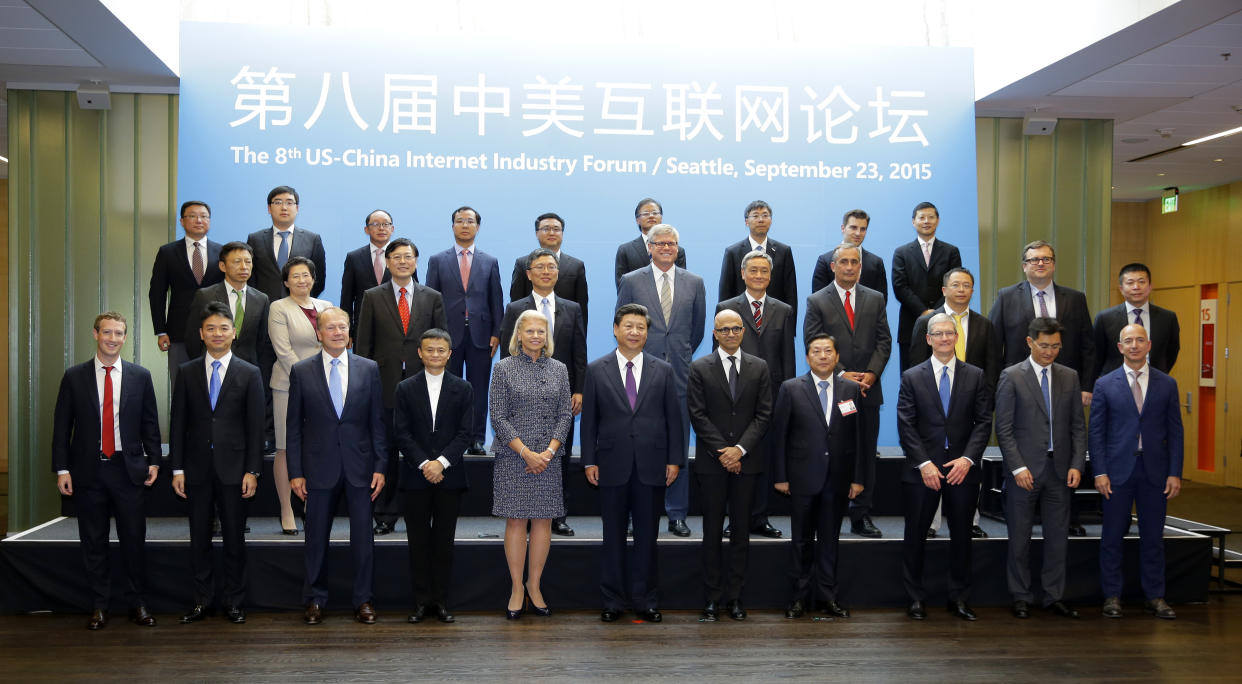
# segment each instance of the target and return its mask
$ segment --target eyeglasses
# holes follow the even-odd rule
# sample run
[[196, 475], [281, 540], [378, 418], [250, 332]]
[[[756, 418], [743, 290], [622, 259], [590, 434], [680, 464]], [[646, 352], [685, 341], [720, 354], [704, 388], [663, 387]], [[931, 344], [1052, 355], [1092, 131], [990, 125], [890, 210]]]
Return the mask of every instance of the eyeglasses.
[[638, 218], [643, 218], [658, 217], [662, 216], [662, 211], [648, 211], [646, 212], [642, 212], [638, 214]]
[[648, 244], [654, 248], [676, 248], [678, 245], [678, 243], [674, 241], [652, 241]]
[[943, 331], [928, 332], [927, 335], [931, 337], [938, 338], [953, 336], [955, 337], [957, 335], [956, 331], [951, 330], [947, 331]]
[[1051, 264], [1055, 262], [1055, 257], [1045, 256], [1043, 257], [1033, 257], [1025, 259], [1024, 260], [1025, 263], [1034, 265], [1039, 264]]
[[397, 263], [411, 262], [415, 262], [418, 258], [412, 255], [398, 255], [394, 254], [388, 256], [387, 259]]
[[202, 220], [206, 221], [210, 220], [210, 215], [206, 214], [187, 214], [182, 216], [183, 219], [194, 220]]
[[722, 334], [730, 334], [734, 335], [741, 334], [745, 329], [741, 326], [731, 326], [729, 327], [714, 328], [715, 332]]
[[948, 289], [953, 290], [973, 290], [973, 285], [969, 283], [962, 283], [952, 283], [946, 286], [944, 286]]
[[284, 207], [290, 207], [298, 205], [298, 201], [289, 199], [290, 200], [284, 200], [279, 199], [270, 201], [269, 204], [273, 206]]
[[545, 226], [537, 229], [537, 232], [548, 233], [562, 233], [564, 228], [558, 227], [553, 227]]
[[539, 264], [541, 265], [530, 266], [529, 270], [539, 273], [555, 272], [559, 269], [556, 265], [548, 264]]
[[763, 220], [772, 218], [770, 213], [753, 213], [749, 215], [748, 214], [748, 218], [758, 220]]
[[1039, 343], [1037, 342], [1033, 345], [1042, 351], [1060, 351], [1062, 348], [1062, 344], [1058, 343], [1053, 344], [1045, 343]]
[[394, 224], [390, 222], [369, 222], [365, 225], [369, 228], [393, 228]]
[[454, 219], [453, 224], [456, 225], [477, 225], [477, 220], [472, 218], [468, 218], [466, 219]]

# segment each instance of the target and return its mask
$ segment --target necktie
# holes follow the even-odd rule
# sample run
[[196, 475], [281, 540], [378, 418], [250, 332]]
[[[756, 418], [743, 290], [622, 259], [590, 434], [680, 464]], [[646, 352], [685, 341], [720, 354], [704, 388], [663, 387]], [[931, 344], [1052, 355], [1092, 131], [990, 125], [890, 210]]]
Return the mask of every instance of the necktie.
[[383, 278], [384, 267], [382, 256], [383, 250], [378, 248], [374, 250], [373, 268], [377, 285], [383, 282]]
[[278, 231], [277, 235], [281, 240], [277, 253], [276, 259], [278, 268], [282, 269], [287, 261], [289, 254], [289, 236], [290, 231]]
[[925, 266], [930, 266], [930, 250], [931, 252], [930, 244], [926, 243], [921, 243], [922, 247], [923, 254], [925, 262]]
[[193, 243], [193, 253], [191, 261], [192, 272], [197, 283], [201, 285], [205, 271], [204, 260], [201, 249], [201, 244], [197, 241]]
[[828, 421], [829, 411], [829, 400], [828, 393], [829, 381], [818, 381], [820, 403], [826, 423]]
[[757, 300], [752, 302], [754, 323], [756, 330], [762, 331], [763, 319], [761, 303]]
[[233, 293], [235, 297], [235, 310], [234, 315], [235, 339], [239, 338], [243, 327], [245, 312], [243, 298], [241, 294], [238, 290], [234, 289]]
[[735, 401], [737, 397], [737, 382], [738, 376], [736, 356], [730, 355], [728, 358], [730, 365], [728, 376], [728, 382], [731, 396]]
[[110, 459], [115, 452], [115, 420], [113, 404], [113, 384], [110, 375], [115, 366], [104, 366], [105, 375], [101, 413], [101, 452]]
[[343, 400], [342, 383], [339, 368], [341, 362], [339, 358], [332, 358], [329, 379], [329, 389], [332, 402], [338, 418], [342, 415], [344, 398]]
[[464, 290], [468, 288], [470, 266], [468, 258], [470, 254], [470, 250], [462, 250], [460, 254], [460, 264], [459, 268], [462, 285]]
[[964, 362], [965, 358], [966, 343], [965, 336], [961, 323], [961, 319], [965, 314], [955, 314], [951, 314], [954, 322], [957, 335], [957, 339], [955, 345], [955, 355], [957, 359]]
[[215, 409], [221, 385], [220, 370], [223, 364], [218, 360], [212, 361], [212, 372], [209, 384], [209, 399], [212, 409]]
[[670, 276], [667, 272], [661, 275], [663, 279], [660, 294], [660, 303], [665, 324], [667, 325], [670, 319], [672, 311], [672, 301]]
[[1044, 291], [1040, 291], [1036, 294], [1039, 300], [1040, 316], [1045, 318], [1049, 317], [1048, 309], [1046, 304], [1045, 293]]
[[1053, 451], [1052, 411], [1050, 393], [1050, 387], [1047, 368], [1043, 368], [1041, 376], [1041, 389], [1045, 403], [1048, 419], [1049, 443], [1048, 450]]
[[410, 313], [409, 303], [406, 296], [407, 292], [405, 288], [399, 288], [399, 294], [398, 309], [403, 331], [403, 334], [408, 334], [409, 327]]
[[637, 386], [633, 370], [634, 365], [632, 361], [628, 361], [626, 365], [626, 371], [625, 386], [627, 398], [632, 411], [635, 409], [637, 397]]
[[[942, 408], [945, 416], [948, 417], [951, 392], [948, 365], [942, 368], [942, 372], [938, 387]], [[945, 447], [949, 447], [947, 431], [946, 429], [945, 442]]]
[[1134, 316], [1134, 325], [1143, 325], [1142, 315], [1142, 310], [1138, 308], [1134, 308], [1132, 312]]
[[851, 330], [854, 330], [855, 320], [854, 309], [851, 303], [851, 293], [848, 289], [845, 293], [844, 308]]
[[[1132, 393], [1135, 401], [1136, 407], [1141, 415], [1143, 408], [1143, 395], [1141, 386], [1139, 383], [1139, 378], [1141, 375], [1141, 371], [1132, 371], [1131, 374], [1133, 378], [1132, 387]], [[1142, 449], [1141, 429], [1138, 440], [1138, 448]]]
[[553, 332], [552, 327], [553, 327], [552, 318], [549, 301], [545, 296], [541, 301], [541, 312], [548, 320], [548, 336], [551, 337]]

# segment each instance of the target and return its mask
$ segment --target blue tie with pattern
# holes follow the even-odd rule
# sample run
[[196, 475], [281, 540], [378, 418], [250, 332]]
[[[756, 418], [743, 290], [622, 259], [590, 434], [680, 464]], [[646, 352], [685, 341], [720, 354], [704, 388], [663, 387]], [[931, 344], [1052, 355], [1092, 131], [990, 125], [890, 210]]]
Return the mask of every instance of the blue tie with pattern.
[[329, 377], [329, 387], [331, 399], [336, 413], [339, 419], [343, 411], [343, 397], [341, 377], [339, 371], [340, 359], [335, 358], [331, 360], [331, 367]]
[[[949, 412], [950, 392], [950, 382], [948, 372], [948, 366], [943, 366], [938, 388], [944, 414], [947, 418]], [[949, 445], [948, 440], [947, 430], [946, 428], [945, 445], [946, 449]]]
[[212, 372], [209, 387], [209, 398], [212, 409], [215, 409], [221, 385], [220, 370], [222, 363], [218, 360], [212, 361]]
[[1053, 451], [1052, 409], [1050, 395], [1050, 387], [1048, 375], [1048, 368], [1042, 368], [1041, 388], [1047, 412], [1048, 418], [1049, 445], [1047, 450]]

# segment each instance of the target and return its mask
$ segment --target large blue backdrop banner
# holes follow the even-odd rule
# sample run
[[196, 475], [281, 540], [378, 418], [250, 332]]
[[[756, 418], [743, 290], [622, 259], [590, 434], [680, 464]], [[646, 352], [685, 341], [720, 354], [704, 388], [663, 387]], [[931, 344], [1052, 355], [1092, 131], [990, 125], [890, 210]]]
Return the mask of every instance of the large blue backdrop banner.
[[[978, 260], [972, 63], [970, 50], [941, 48], [819, 48], [737, 45], [712, 48], [659, 45], [574, 43], [564, 36], [539, 36], [521, 42], [470, 36], [431, 39], [331, 29], [188, 23], [182, 24], [178, 200], [203, 199], [213, 206], [212, 238], [223, 243], [267, 226], [266, 191], [282, 183], [297, 188], [302, 199], [297, 224], [322, 234], [328, 258], [324, 297], [337, 302], [345, 252], [365, 244], [364, 217], [375, 207], [391, 212], [398, 236], [411, 238], [425, 257], [452, 245], [451, 211], [462, 204], [476, 207], [484, 218], [477, 245], [500, 260], [506, 294], [513, 260], [535, 248], [534, 217], [553, 210], [566, 219], [564, 250], [586, 262], [591, 294], [588, 346], [591, 359], [612, 349], [613, 267], [617, 245], [638, 235], [632, 212], [640, 197], [656, 197], [664, 206], [664, 221], [678, 227], [690, 270], [705, 278], [709, 315], [715, 303], [723, 250], [747, 235], [742, 212], [750, 200], [763, 199], [773, 207], [772, 238], [793, 246], [800, 300], [809, 295], [815, 259], [840, 241], [841, 215], [860, 207], [873, 217], [864, 247], [890, 263], [894, 248], [915, 238], [910, 216], [917, 202], [934, 201], [941, 213], [939, 237], [960, 247], [964, 265], [977, 271]], [[896, 445], [895, 410], [898, 357], [895, 348], [882, 382], [887, 396], [880, 445]], [[898, 307], [890, 292], [889, 321], [895, 337]], [[697, 353], [710, 350], [710, 333]]]

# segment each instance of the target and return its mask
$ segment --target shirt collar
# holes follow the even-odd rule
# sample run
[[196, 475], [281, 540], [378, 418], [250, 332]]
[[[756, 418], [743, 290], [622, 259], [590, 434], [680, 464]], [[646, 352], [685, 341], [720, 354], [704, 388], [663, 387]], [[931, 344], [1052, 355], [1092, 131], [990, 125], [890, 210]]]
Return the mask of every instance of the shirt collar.
[[954, 375], [955, 368], [954, 359], [951, 360], [948, 364], [942, 363], [933, 355], [929, 359], [931, 362], [934, 375], [938, 378], [941, 374], [941, 368], [948, 367], [949, 369], [950, 376]]
[[817, 376], [812, 370], [810, 373], [812, 377], [814, 385], [818, 389], [820, 382], [826, 381], [829, 383], [829, 387], [831, 389], [834, 378], [830, 377], [824, 378]]
[[624, 370], [626, 363], [632, 361], [636, 369], [641, 369], [642, 365], [643, 353], [641, 352], [635, 356], [632, 360], [628, 359], [622, 354], [618, 348], [614, 351], [620, 367]]
[[[1145, 362], [1143, 366], [1137, 371], [1141, 374], [1140, 378], [1145, 378], [1150, 377], [1150, 363]], [[1123, 363], [1127, 376], [1133, 376], [1134, 370]]]
[[348, 349], [342, 352], [342, 353], [339, 357], [335, 357], [325, 350], [321, 350], [321, 356], [325, 366], [330, 368], [332, 359], [339, 359], [342, 366], [348, 366], [348, 356], [349, 352]]
[[[94, 366], [96, 373], [100, 372], [105, 367], [97, 354], [93, 357], [94, 361]], [[114, 370], [119, 370], [121, 366], [121, 360], [119, 357], [113, 366]]]
[[1044, 368], [1051, 369], [1052, 364], [1050, 364], [1046, 367], [1039, 364], [1032, 356], [1028, 356], [1028, 360], [1034, 369], [1038, 376]]
[[[729, 354], [724, 350], [722, 346], [718, 346], [717, 349], [718, 356], [722, 363], [727, 364], [729, 363]], [[731, 355], [737, 360], [740, 369], [740, 364], [742, 352], [740, 348]]]
[[857, 286], [857, 285], [847, 289], [846, 288], [842, 288], [838, 281], [834, 279], [833, 284], [837, 291], [839, 297], [844, 297], [845, 292], [849, 292], [853, 293]]
[[209, 352], [204, 351], [204, 361], [207, 368], [210, 369], [214, 361], [220, 361], [222, 367], [226, 369], [233, 357], [233, 353], [230, 349], [227, 353], [218, 359], [213, 358]]
[[390, 280], [390, 286], [395, 297], [400, 297], [400, 290], [403, 286], [406, 289], [407, 297], [412, 294], [414, 286], [414, 281], [412, 280], [405, 286], [400, 285], [394, 280]]
[[766, 290], [763, 297], [756, 299], [750, 295], [749, 291], [745, 291], [744, 293], [747, 299], [748, 303], [752, 305], [753, 309], [753, 302], [757, 301], [760, 302], [761, 308], [766, 305]]
[[295, 225], [291, 225], [287, 231], [282, 231], [273, 225], [272, 227], [273, 235], [273, 239], [280, 239], [276, 236], [282, 232], [287, 232], [291, 236], [296, 227]]
[[766, 253], [766, 237], [763, 243], [756, 242], [753, 237], [748, 235], [748, 240], [752, 251], [761, 251]]
[[454, 247], [455, 253], [458, 258], [460, 258], [463, 252], [468, 250], [470, 252], [470, 256], [473, 257], [476, 253], [476, 248], [474, 243], [467, 247], [464, 247], [459, 244], [454, 243]]
[[934, 236], [929, 239], [925, 240], [920, 236], [918, 236], [917, 239], [920, 244], [920, 248], [925, 245], [929, 248], [934, 248], [935, 236]]

